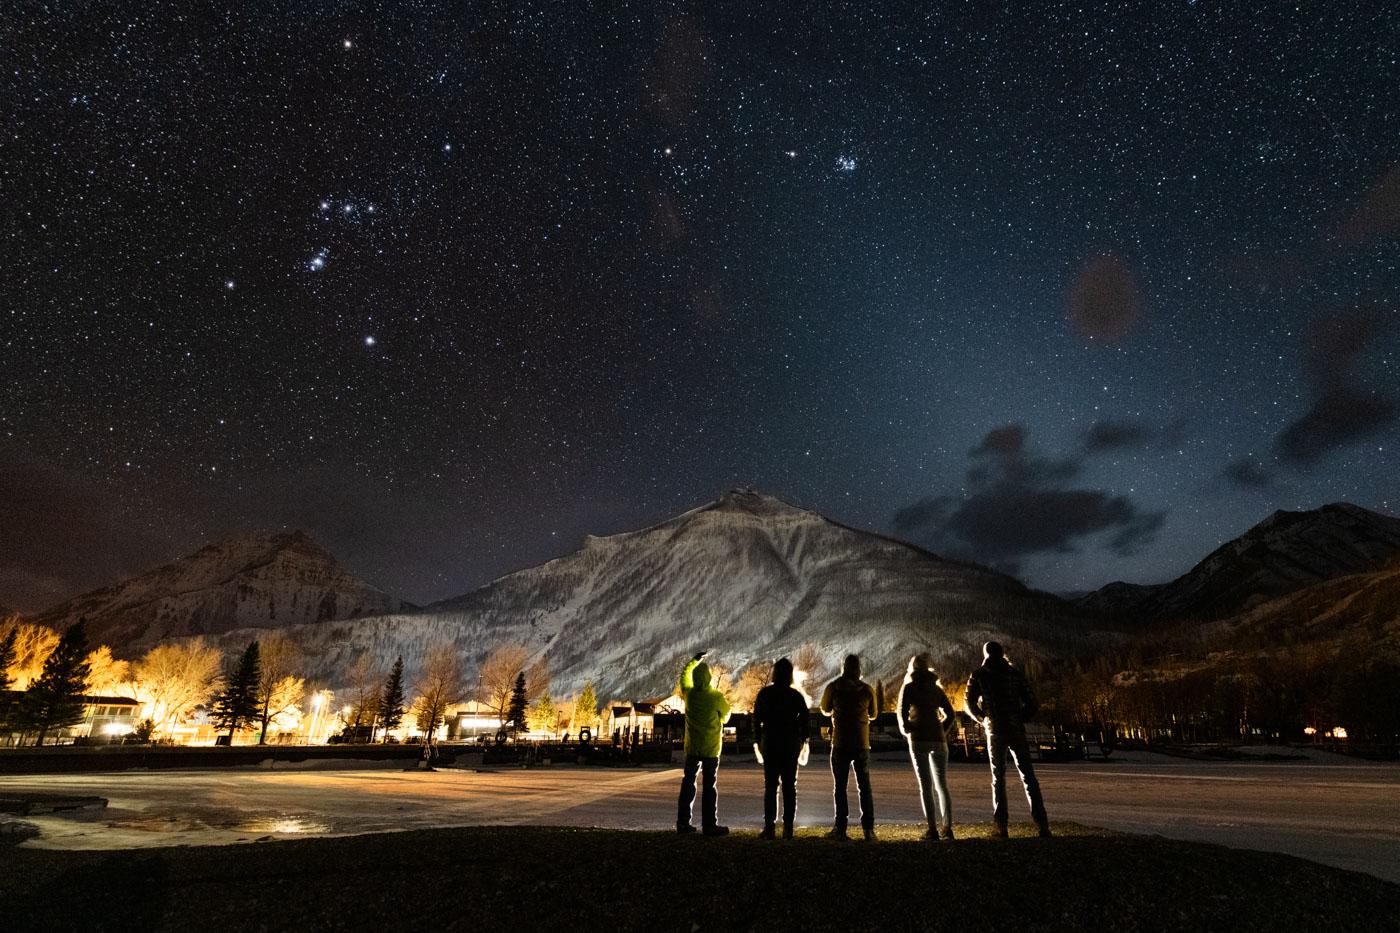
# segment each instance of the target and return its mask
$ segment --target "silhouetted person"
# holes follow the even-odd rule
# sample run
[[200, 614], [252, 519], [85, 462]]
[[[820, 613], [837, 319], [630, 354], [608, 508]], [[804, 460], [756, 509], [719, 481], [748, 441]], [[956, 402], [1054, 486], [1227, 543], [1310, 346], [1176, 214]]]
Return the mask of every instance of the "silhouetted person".
[[698, 652], [687, 664], [680, 675], [679, 690], [685, 705], [685, 759], [684, 774], [678, 801], [677, 831], [682, 834], [695, 832], [691, 819], [697, 773], [703, 769], [702, 820], [703, 834], [709, 836], [726, 835], [729, 829], [717, 823], [717, 769], [722, 748], [723, 726], [730, 716], [730, 704], [721, 692], [711, 687], [711, 670], [702, 660], [706, 652]]
[[875, 840], [873, 799], [869, 771], [869, 724], [879, 715], [875, 690], [860, 679], [861, 667], [859, 657], [853, 654], [846, 657], [842, 675], [826, 686], [821, 702], [821, 711], [831, 718], [832, 739], [830, 760], [834, 781], [835, 824], [829, 836], [840, 839], [846, 838], [849, 812], [847, 790], [850, 770], [855, 769], [861, 812], [861, 822], [866, 840]]
[[1008, 817], [1005, 781], [1006, 759], [1008, 752], [1012, 755], [1024, 786], [1033, 819], [1043, 838], [1051, 834], [1040, 788], [1031, 762], [1025, 724], [1038, 711], [1038, 704], [1024, 676], [1006, 660], [1002, 646], [991, 640], [984, 645], [984, 664], [970, 677], [965, 698], [965, 706], [968, 713], [984, 724], [993, 784], [995, 832], [1001, 838], [1006, 838]]
[[[922, 804], [928, 828], [925, 834], [926, 839], [940, 838], [949, 840], [953, 838], [950, 798], [946, 778], [948, 755], [947, 733], [954, 723], [955, 711], [932, 668], [932, 660], [929, 654], [918, 654], [910, 659], [907, 675], [901, 688], [898, 702], [900, 731], [906, 737], [919, 784]], [[935, 822], [936, 815], [941, 815], [941, 822]], [[934, 801], [935, 791], [937, 796], [937, 812]]]
[[774, 663], [770, 684], [759, 690], [753, 706], [753, 720], [755, 747], [764, 769], [764, 827], [760, 835], [764, 839], [774, 839], [778, 788], [781, 782], [783, 806], [783, 839], [792, 839], [796, 800], [796, 779], [800, 756], [809, 736], [810, 715], [806, 697], [793, 687], [793, 665], [786, 657]]

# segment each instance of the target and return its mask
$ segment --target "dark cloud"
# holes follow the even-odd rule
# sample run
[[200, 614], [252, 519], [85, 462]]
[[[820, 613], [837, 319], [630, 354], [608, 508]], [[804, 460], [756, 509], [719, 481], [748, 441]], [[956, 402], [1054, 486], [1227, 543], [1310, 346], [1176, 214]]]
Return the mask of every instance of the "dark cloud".
[[1373, 310], [1359, 310], [1329, 316], [1316, 321], [1306, 334], [1303, 359], [1304, 370], [1314, 389], [1314, 397], [1308, 409], [1281, 431], [1276, 441], [1277, 452], [1287, 462], [1304, 466], [1314, 463], [1332, 450], [1358, 441], [1395, 422], [1397, 404], [1384, 394], [1361, 384], [1355, 371], [1360, 358], [1389, 322], [1381, 313]]
[[1070, 287], [1068, 298], [1070, 322], [1079, 335], [1109, 344], [1121, 344], [1143, 318], [1143, 306], [1140, 290], [1133, 272], [1120, 258], [1106, 254], [1090, 260], [1081, 270]]
[[1085, 452], [1094, 453], [1145, 446], [1153, 439], [1154, 433], [1150, 426], [1141, 422], [1107, 420], [1095, 423], [1086, 433], [1084, 445]]
[[1254, 459], [1247, 457], [1240, 457], [1230, 462], [1221, 472], [1221, 476], [1236, 487], [1245, 488], [1261, 489], [1271, 487], [1273, 483], [1272, 475], [1260, 464]]
[[894, 529], [938, 549], [966, 556], [1014, 573], [1023, 558], [1036, 553], [1073, 551], [1080, 539], [1107, 532], [1106, 548], [1118, 555], [1130, 554], [1152, 538], [1165, 521], [1165, 512], [1142, 512], [1130, 499], [1100, 490], [1067, 488], [1066, 484], [1078, 471], [1080, 463], [1071, 459], [1059, 460], [1037, 456], [1027, 449], [1025, 428], [1017, 424], [992, 430], [969, 454], [973, 462], [967, 476], [969, 494], [958, 498], [946, 495], [931, 496], [898, 510], [894, 517]]
[[1302, 416], [1288, 425], [1278, 437], [1277, 448], [1281, 456], [1294, 463], [1304, 465], [1313, 463], [1332, 450], [1362, 439], [1391, 424], [1396, 418], [1396, 405], [1377, 393], [1347, 388], [1338, 388], [1321, 395]]

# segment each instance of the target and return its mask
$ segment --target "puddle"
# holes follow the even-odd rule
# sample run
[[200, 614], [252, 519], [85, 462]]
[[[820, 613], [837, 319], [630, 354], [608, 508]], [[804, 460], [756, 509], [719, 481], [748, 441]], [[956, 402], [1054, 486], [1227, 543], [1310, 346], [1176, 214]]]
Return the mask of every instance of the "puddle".
[[261, 834], [318, 834], [331, 832], [331, 826], [326, 823], [302, 817], [288, 816], [271, 816], [245, 820], [222, 827], [241, 832]]

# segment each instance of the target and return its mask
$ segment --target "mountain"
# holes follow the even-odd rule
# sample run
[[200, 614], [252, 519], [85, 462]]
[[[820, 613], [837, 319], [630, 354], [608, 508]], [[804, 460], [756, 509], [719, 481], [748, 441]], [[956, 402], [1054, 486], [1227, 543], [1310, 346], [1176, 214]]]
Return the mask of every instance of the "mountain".
[[205, 547], [191, 555], [118, 584], [86, 593], [39, 613], [28, 620], [62, 630], [83, 617], [87, 617], [90, 642], [110, 644], [119, 653], [129, 654], [168, 638], [195, 635], [218, 635], [235, 629], [280, 627], [306, 623], [317, 623], [397, 610], [401, 602], [359, 580], [310, 537], [300, 531], [268, 536], [244, 535]]
[[505, 576], [471, 593], [407, 614], [393, 614], [340, 624], [298, 627], [294, 633], [320, 661], [328, 683], [363, 650], [385, 660], [402, 653], [410, 670], [417, 667], [432, 642], [448, 639], [460, 648], [472, 677], [483, 656], [498, 643], [521, 643], [550, 664], [556, 691], [570, 692], [593, 678], [604, 696], [637, 697], [668, 692], [682, 659], [699, 649], [710, 649], [712, 660], [732, 671], [810, 646], [822, 659], [814, 677], [834, 672], [846, 652], [862, 653], [872, 678], [894, 679], [911, 654], [924, 649], [968, 667], [977, 643], [992, 635], [1008, 638], [1024, 653], [1051, 654], [1084, 639], [1078, 616], [1059, 599], [1031, 591], [1011, 577], [975, 565], [942, 558], [907, 543], [847, 527], [774, 498], [736, 490], [713, 502], [641, 531], [586, 539], [579, 550], [544, 564]]
[[1144, 586], [1115, 582], [1076, 600], [1078, 607], [1104, 615], [1135, 618], [1140, 621], [1220, 618], [1322, 581], [1370, 571], [1400, 553], [1400, 520], [1347, 503], [1334, 503], [1310, 511], [1277, 511], [1242, 535], [1222, 545], [1185, 574], [1170, 583]]

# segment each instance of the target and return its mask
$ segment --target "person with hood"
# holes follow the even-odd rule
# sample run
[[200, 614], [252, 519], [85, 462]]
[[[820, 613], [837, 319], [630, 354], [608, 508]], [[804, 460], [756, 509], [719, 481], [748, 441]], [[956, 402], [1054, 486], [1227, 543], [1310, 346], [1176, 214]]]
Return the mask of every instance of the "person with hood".
[[696, 831], [691, 821], [697, 773], [703, 771], [702, 811], [702, 831], [705, 836], [723, 836], [729, 832], [728, 827], [717, 823], [717, 771], [723, 738], [723, 726], [730, 716], [730, 705], [723, 693], [711, 686], [711, 669], [703, 662], [706, 652], [700, 651], [686, 664], [680, 676], [679, 691], [685, 705], [684, 773], [678, 801], [677, 832], [685, 835]]
[[1040, 788], [1030, 758], [1025, 722], [1033, 718], [1038, 710], [1038, 703], [1023, 674], [1006, 659], [1003, 647], [994, 640], [984, 644], [984, 664], [970, 676], [965, 698], [966, 711], [984, 725], [992, 777], [994, 805], [994, 832], [1000, 838], [1007, 838], [1008, 811], [1005, 782], [1006, 760], [1008, 752], [1012, 755], [1021, 778], [1034, 820], [1042, 837], [1049, 837], [1051, 833]]
[[[947, 732], [954, 725], [955, 710], [945, 693], [933, 668], [931, 655], [921, 653], [910, 658], [907, 674], [900, 691], [898, 705], [900, 731], [907, 739], [920, 790], [923, 809], [928, 828], [923, 838], [953, 840], [951, 805], [946, 776], [948, 753]], [[935, 823], [935, 814], [941, 815], [941, 822]], [[935, 790], [937, 795], [937, 812], [934, 803]]]
[[861, 823], [865, 840], [875, 841], [873, 796], [869, 772], [870, 743], [869, 724], [879, 715], [875, 690], [862, 680], [860, 658], [853, 653], [845, 658], [842, 675], [826, 686], [821, 701], [821, 712], [831, 718], [831, 749], [830, 760], [834, 782], [835, 824], [828, 836], [838, 839], [846, 839], [849, 808], [847, 793], [850, 770], [855, 770], [861, 813]]
[[793, 665], [789, 659], [783, 657], [773, 664], [771, 683], [760, 690], [754, 702], [752, 718], [757, 759], [764, 769], [764, 826], [759, 838], [775, 839], [778, 787], [781, 782], [783, 806], [783, 839], [792, 839], [796, 801], [796, 778], [799, 761], [809, 738], [809, 709], [806, 697], [793, 686]]

